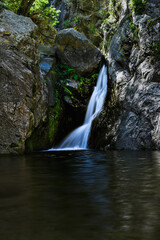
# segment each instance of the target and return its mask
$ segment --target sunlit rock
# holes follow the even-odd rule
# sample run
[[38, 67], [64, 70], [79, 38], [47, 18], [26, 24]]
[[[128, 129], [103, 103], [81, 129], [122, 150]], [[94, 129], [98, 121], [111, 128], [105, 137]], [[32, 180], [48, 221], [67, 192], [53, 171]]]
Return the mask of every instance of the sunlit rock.
[[61, 63], [73, 68], [83, 75], [90, 75], [99, 71], [104, 59], [102, 54], [83, 34], [71, 28], [70, 29], [66, 29], [59, 32], [58, 33], [56, 37], [55, 43], [56, 47], [56, 52], [57, 56]]

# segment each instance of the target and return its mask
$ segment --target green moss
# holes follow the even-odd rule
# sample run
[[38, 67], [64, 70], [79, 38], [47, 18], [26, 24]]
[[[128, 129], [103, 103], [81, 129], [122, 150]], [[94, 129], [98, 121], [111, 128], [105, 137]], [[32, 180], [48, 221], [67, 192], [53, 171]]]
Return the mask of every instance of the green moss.
[[23, 143], [22, 139], [19, 139], [19, 144], [22, 144]]
[[88, 90], [89, 92], [89, 88], [90, 88], [94, 85], [95, 85], [98, 75], [98, 73], [90, 76], [86, 77], [81, 76], [76, 70], [68, 67], [68, 66], [60, 64], [57, 64], [56, 68], [54, 70], [57, 76], [57, 80], [55, 84], [55, 86], [59, 95], [62, 101], [64, 96], [68, 96], [70, 99], [74, 100], [75, 97], [73, 93], [68, 89], [67, 84], [67, 79], [72, 79], [78, 82], [78, 92], [82, 98], [83, 96], [84, 98], [85, 93], [86, 95]]
[[137, 40], [139, 39], [138, 35], [139, 29], [139, 27], [134, 24], [131, 18], [129, 25], [130, 30], [133, 34], [134, 39]]
[[36, 129], [35, 129], [30, 138], [26, 141], [25, 146], [25, 151], [28, 152], [32, 152], [38, 150], [47, 149], [53, 145], [56, 135], [58, 131], [60, 120], [62, 116], [62, 109], [60, 101], [57, 94], [56, 95], [56, 102], [55, 106], [49, 109], [48, 118], [48, 120]]
[[71, 22], [71, 21], [67, 19], [67, 20], [64, 21], [62, 25], [62, 27], [63, 29], [70, 28], [74, 27], [74, 22]]
[[111, 41], [111, 38], [104, 42], [104, 45], [105, 49], [108, 49], [110, 45]]
[[54, 107], [55, 108], [50, 109], [49, 124], [48, 137], [49, 135], [49, 142], [52, 144], [56, 135], [57, 131], [58, 131], [59, 123], [61, 117], [62, 111], [63, 110], [61, 104], [61, 103], [58, 96], [58, 91], [56, 91], [56, 103]]
[[134, 11], [135, 11], [136, 14], [140, 14], [144, 13], [145, 8], [147, 0], [130, 0], [129, 5], [131, 12]]
[[158, 42], [152, 45], [151, 44], [152, 53], [157, 59], [160, 55], [160, 39]]
[[96, 30], [95, 24], [93, 23], [91, 23], [89, 27], [89, 30], [91, 34], [94, 34]]
[[104, 9], [103, 10], [101, 14], [106, 17], [105, 18], [103, 21], [103, 23], [105, 31], [107, 31], [107, 38], [105, 42], [103, 43], [106, 53], [108, 49], [112, 38], [114, 34], [117, 29], [118, 26], [117, 23], [119, 19], [119, 15], [118, 13], [120, 10], [122, 5], [122, 1], [120, 0], [119, 1], [113, 0], [109, 0], [109, 3], [108, 8]]
[[[83, 43], [80, 39], [76, 39], [76, 40], [72, 37], [73, 36], [68, 34], [67, 36], [61, 39], [60, 40], [60, 44], [59, 42], [58, 46], [62, 53], [63, 52], [65, 47], [68, 51], [72, 51], [74, 49], [80, 49], [82, 50], [86, 48], [85, 44], [84, 46], [85, 40]], [[92, 43], [91, 45], [92, 49], [94, 45]], [[88, 44], [89, 44], [88, 40], [87, 43]]]
[[10, 9], [5, 3], [1, 2], [0, 3], [0, 9], [5, 8], [5, 9], [10, 10]]
[[65, 89], [66, 91], [67, 87], [66, 85], [67, 83], [66, 79], [71, 79], [78, 80], [79, 76], [79, 75], [76, 70], [69, 67], [65, 65], [61, 64], [57, 64], [54, 70], [51, 71], [55, 73], [53, 74], [56, 74], [56, 79], [57, 79], [55, 83], [56, 90], [62, 95], [63, 95]]
[[33, 139], [30, 139], [28, 144], [29, 146], [30, 153], [31, 152], [33, 152], [34, 148], [33, 144], [34, 145], [33, 143]]

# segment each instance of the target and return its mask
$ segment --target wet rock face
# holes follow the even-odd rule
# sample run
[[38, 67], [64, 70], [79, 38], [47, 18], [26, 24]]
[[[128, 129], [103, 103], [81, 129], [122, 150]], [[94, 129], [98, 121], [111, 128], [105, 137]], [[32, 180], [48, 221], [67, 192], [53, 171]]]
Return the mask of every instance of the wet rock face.
[[55, 43], [56, 47], [56, 52], [57, 56], [61, 63], [75, 69], [76, 70], [82, 75], [89, 75], [99, 71], [99, 70], [103, 63], [103, 56], [99, 50], [82, 34], [75, 30], [71, 28], [70, 29], [66, 29], [59, 32], [58, 33], [56, 37]]
[[[91, 146], [105, 150], [110, 148], [119, 149], [132, 149], [136, 150], [141, 149], [160, 149], [160, 60], [159, 55], [160, 23], [159, 18], [156, 12], [160, 3], [156, 1], [150, 1], [149, 0], [145, 14], [139, 15], [134, 14], [132, 19], [134, 26], [134, 32], [130, 27], [131, 19], [127, 15], [112, 40], [109, 50], [108, 59], [108, 71], [110, 80], [109, 91], [103, 112], [100, 115], [94, 122], [90, 142]], [[136, 30], [138, 33], [136, 36]], [[97, 136], [96, 141], [95, 136]]]
[[46, 120], [46, 110], [47, 96], [43, 78], [40, 73], [38, 64], [39, 58], [36, 39], [32, 37], [36, 34], [36, 26], [29, 18], [24, 18], [6, 10], [2, 10], [0, 14], [0, 120], [0, 153], [23, 153], [25, 150], [25, 142], [31, 135], [35, 128], [36, 128]]

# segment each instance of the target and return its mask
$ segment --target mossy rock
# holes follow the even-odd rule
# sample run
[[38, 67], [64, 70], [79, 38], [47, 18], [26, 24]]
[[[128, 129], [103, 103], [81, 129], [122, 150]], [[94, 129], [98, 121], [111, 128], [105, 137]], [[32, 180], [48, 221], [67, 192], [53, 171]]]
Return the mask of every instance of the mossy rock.
[[59, 131], [60, 126], [60, 122], [63, 115], [63, 110], [60, 101], [57, 99], [55, 106], [50, 108], [48, 112], [48, 118], [47, 118], [45, 123], [44, 123], [36, 129], [35, 130], [29, 139], [27, 139], [25, 148], [26, 152], [31, 152], [46, 149], [50, 148], [55, 144], [56, 146], [56, 141], [57, 135]]
[[54, 44], [55, 39], [57, 32], [56, 30], [52, 25], [45, 21], [42, 21], [36, 25], [38, 25], [38, 28], [40, 39], [41, 44], [51, 46]]
[[77, 70], [79, 74], [86, 75], [90, 75], [97, 72], [101, 67], [103, 63], [104, 59], [102, 54], [95, 45], [92, 44], [84, 35], [72, 28], [68, 29], [66, 29], [61, 31], [57, 34], [55, 42], [56, 46], [56, 52], [57, 56], [61, 63]]

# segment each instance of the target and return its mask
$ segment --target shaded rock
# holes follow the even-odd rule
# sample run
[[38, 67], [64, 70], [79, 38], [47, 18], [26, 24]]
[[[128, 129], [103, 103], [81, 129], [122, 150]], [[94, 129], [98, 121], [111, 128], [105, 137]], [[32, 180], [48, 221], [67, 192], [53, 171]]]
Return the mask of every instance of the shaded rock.
[[35, 128], [46, 119], [46, 99], [45, 90], [43, 78], [40, 75], [37, 68], [34, 64], [33, 60], [27, 57], [23, 54], [18, 51], [13, 47], [4, 45], [0, 49], [0, 54], [1, 58], [0, 63], [0, 74], [1, 78], [0, 85], [0, 147], [0, 153], [23, 153], [25, 150], [25, 143], [26, 139], [30, 136]]
[[77, 70], [80, 74], [85, 75], [90, 75], [98, 71], [102, 65], [104, 60], [103, 56], [99, 50], [82, 34], [75, 30], [71, 28], [72, 29], [66, 29], [61, 31], [57, 34], [55, 42], [56, 46], [56, 52], [57, 56], [61, 63]]
[[47, 45], [39, 45], [40, 59], [39, 65], [41, 69], [42, 73], [44, 76], [51, 70], [52, 66], [53, 64], [54, 66], [56, 61], [55, 56], [55, 50], [54, 48]]
[[74, 81], [76, 80], [67, 79], [67, 87], [70, 88], [74, 90], [74, 89], [77, 90], [78, 90], [78, 82]]
[[[146, 14], [138, 15], [133, 15], [133, 18], [134, 28], [130, 28], [130, 24], [131, 19], [127, 16], [113, 37], [109, 48], [108, 59], [109, 86], [109, 90], [104, 109], [102, 113], [94, 120], [90, 141], [91, 146], [95, 148], [106, 150], [110, 148], [117, 149], [132, 149], [136, 150], [143, 149], [160, 149], [160, 71], [159, 44], [160, 34], [159, 27], [160, 21], [156, 14], [153, 19], [153, 8], [158, 7], [155, 1], [151, 0], [146, 8]], [[150, 4], [154, 2], [153, 6]]]
[[40, 60], [39, 65], [41, 69], [42, 74], [44, 77], [48, 90], [48, 103], [49, 107], [54, 107], [55, 103], [55, 87], [56, 75], [54, 71], [52, 71], [52, 67], [53, 69], [56, 63], [55, 53], [55, 49], [54, 48], [47, 45], [41, 45], [39, 46], [40, 56]]
[[55, 106], [56, 92], [55, 83], [56, 79], [56, 75], [55, 73], [51, 71], [52, 72], [50, 72], [44, 77], [45, 79], [48, 90], [48, 105], [49, 107], [53, 107]]
[[27, 139], [31, 136], [35, 129], [44, 124], [47, 118], [47, 90], [45, 86], [44, 80], [40, 72], [39, 65], [39, 59], [37, 27], [32, 21], [31, 19], [17, 15], [10, 11], [3, 8], [0, 14], [0, 120], [0, 153], [8, 154], [9, 153], [23, 153], [25, 150], [25, 146]]
[[80, 111], [81, 111], [85, 112], [86, 104], [79, 91], [79, 82], [78, 82], [73, 79], [66, 79], [66, 89], [64, 99], [65, 102], [75, 109], [72, 111], [74, 112], [76, 108], [77, 109]]

